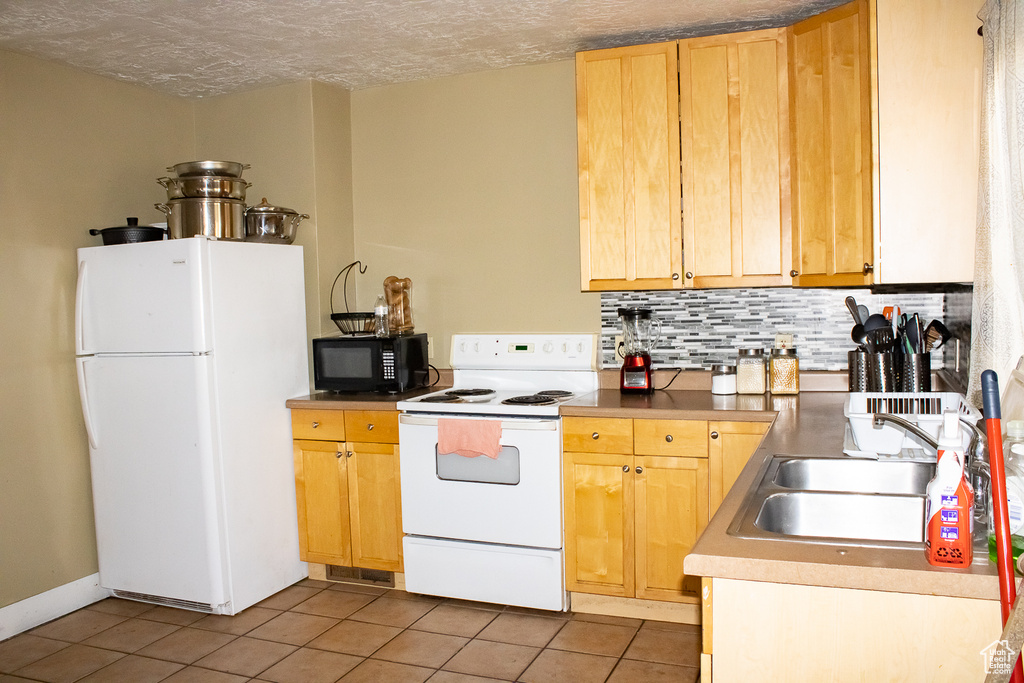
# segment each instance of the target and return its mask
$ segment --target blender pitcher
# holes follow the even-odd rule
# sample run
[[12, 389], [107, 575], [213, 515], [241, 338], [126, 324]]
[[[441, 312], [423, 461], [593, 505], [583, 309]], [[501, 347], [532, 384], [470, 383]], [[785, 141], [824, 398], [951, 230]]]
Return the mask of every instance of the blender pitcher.
[[622, 351], [623, 363], [620, 373], [620, 392], [625, 393], [633, 393], [648, 394], [654, 391], [650, 352], [661, 335], [661, 321], [653, 316], [651, 309], [635, 307], [617, 309], [622, 328]]

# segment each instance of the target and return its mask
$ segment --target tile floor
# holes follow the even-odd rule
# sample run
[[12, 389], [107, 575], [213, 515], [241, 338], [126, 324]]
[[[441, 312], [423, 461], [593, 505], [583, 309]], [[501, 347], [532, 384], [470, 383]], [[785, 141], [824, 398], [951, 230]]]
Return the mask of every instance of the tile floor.
[[216, 616], [110, 598], [0, 643], [0, 683], [43, 681], [51, 683], [98, 682], [239, 683], [246, 681], [286, 683], [382, 682], [393, 683], [469, 683], [474, 681], [599, 682], [698, 681], [699, 673], [700, 630], [696, 626], [570, 613], [562, 614], [415, 595], [400, 591], [307, 579], [234, 616]]

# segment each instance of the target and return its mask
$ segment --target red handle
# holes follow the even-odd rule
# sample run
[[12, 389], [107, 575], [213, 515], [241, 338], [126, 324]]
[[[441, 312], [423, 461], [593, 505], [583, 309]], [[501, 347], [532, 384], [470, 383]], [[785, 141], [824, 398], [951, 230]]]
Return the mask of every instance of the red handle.
[[[1004, 626], [1009, 618], [1012, 607], [1016, 599], [1016, 592], [1009, 524], [1004, 462], [1002, 447], [1001, 418], [987, 418], [986, 424], [989, 452], [995, 534], [1002, 620]], [[1024, 669], [1018, 656], [1011, 680], [1014, 683], [1024, 683]]]

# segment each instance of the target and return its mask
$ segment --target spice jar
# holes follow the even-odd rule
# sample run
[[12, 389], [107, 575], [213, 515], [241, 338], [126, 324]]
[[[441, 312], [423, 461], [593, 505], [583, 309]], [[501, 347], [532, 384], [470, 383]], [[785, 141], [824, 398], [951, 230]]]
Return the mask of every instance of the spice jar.
[[737, 363], [737, 392], [741, 394], [763, 394], [766, 389], [766, 368], [763, 350], [758, 348], [739, 349]]
[[736, 394], [737, 390], [737, 385], [736, 366], [727, 364], [717, 364], [712, 366], [712, 379], [711, 394], [726, 395]]
[[799, 362], [796, 348], [776, 348], [772, 350], [770, 359], [771, 373], [770, 390], [772, 394], [799, 394]]

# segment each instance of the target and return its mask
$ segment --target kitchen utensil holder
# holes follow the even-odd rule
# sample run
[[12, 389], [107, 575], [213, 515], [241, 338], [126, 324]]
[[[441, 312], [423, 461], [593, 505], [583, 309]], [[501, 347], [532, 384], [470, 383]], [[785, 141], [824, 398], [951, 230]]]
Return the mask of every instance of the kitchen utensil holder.
[[867, 390], [874, 392], [893, 392], [896, 387], [895, 379], [894, 354], [891, 352], [867, 353]]
[[899, 358], [900, 364], [897, 384], [899, 392], [931, 392], [931, 384], [930, 353], [915, 353], [911, 354], [901, 354]]
[[868, 353], [863, 350], [856, 349], [848, 352], [848, 361], [849, 391], [854, 392], [862, 392], [868, 390], [868, 374], [867, 361]]

